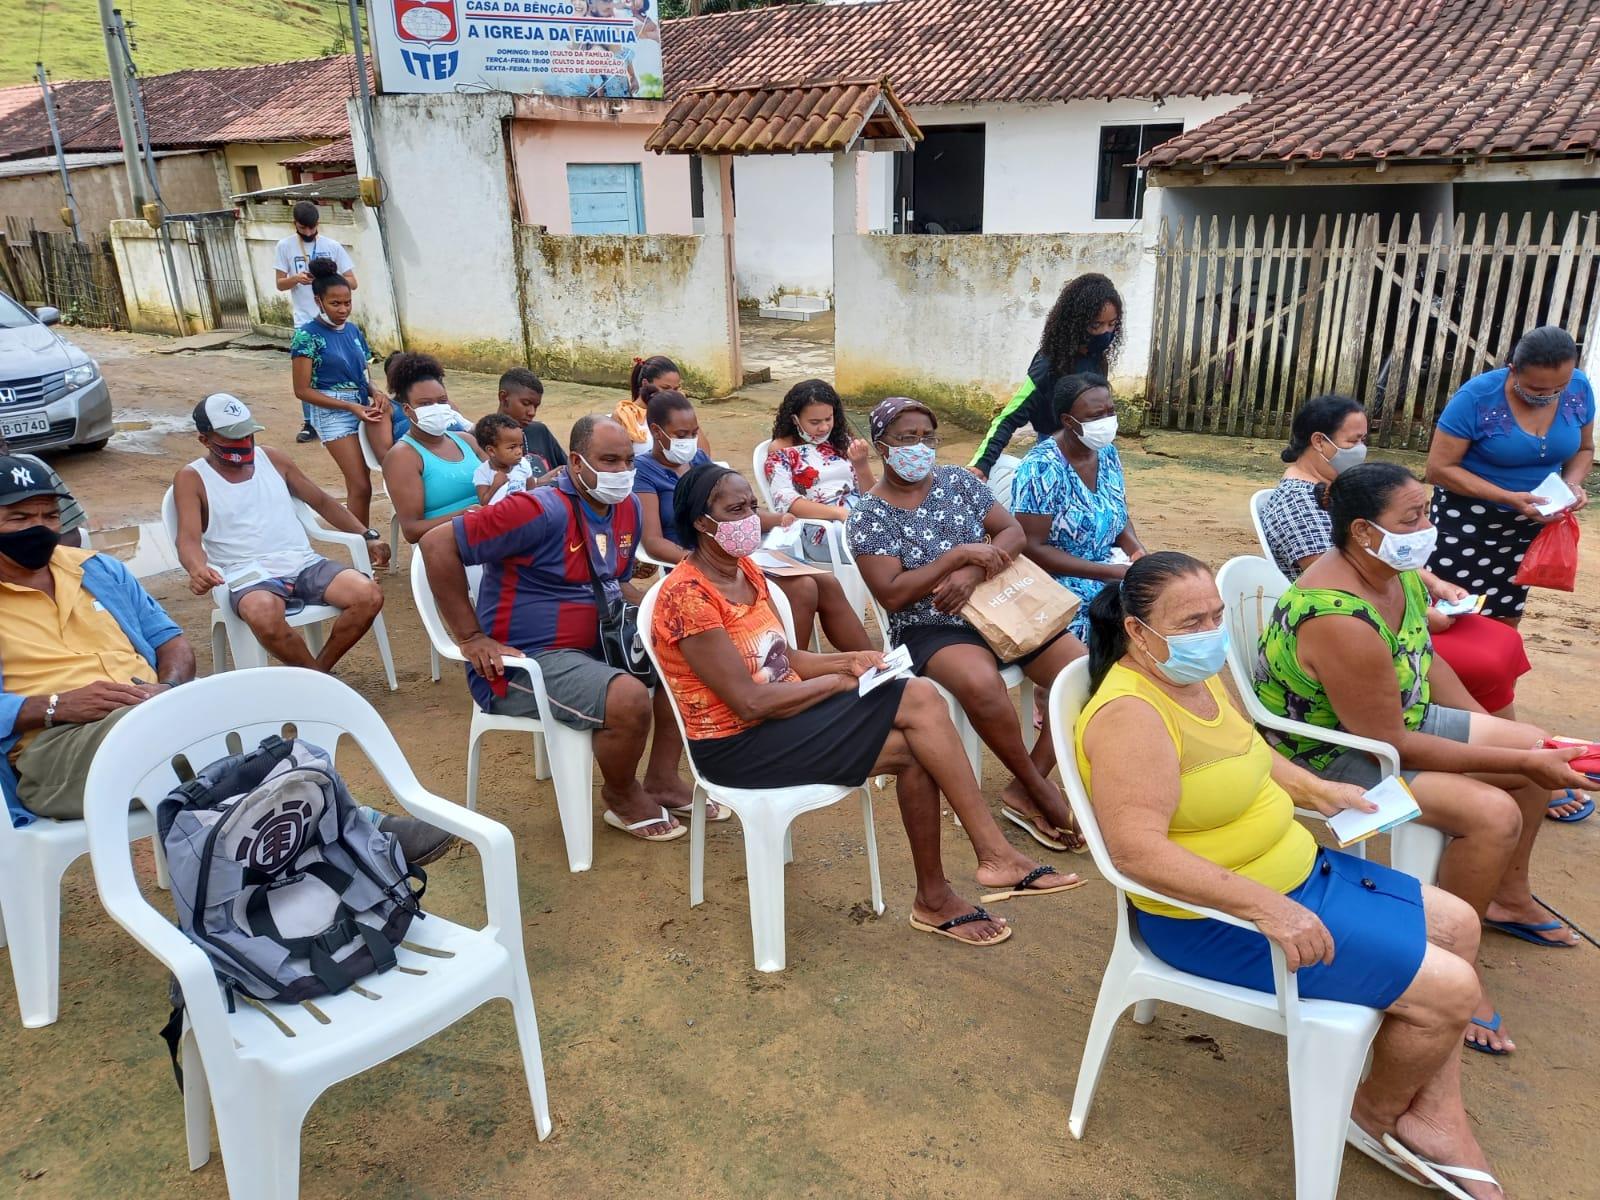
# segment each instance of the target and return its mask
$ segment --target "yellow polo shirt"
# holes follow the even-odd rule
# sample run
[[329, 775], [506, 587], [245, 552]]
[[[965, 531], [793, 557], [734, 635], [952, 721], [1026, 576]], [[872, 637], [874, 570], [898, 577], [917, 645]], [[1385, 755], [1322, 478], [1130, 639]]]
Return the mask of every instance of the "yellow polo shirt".
[[[32, 696], [66, 692], [97, 681], [131, 683], [135, 678], [154, 683], [156, 670], [132, 645], [113, 616], [84, 588], [83, 563], [94, 551], [64, 546], [56, 549], [49, 564], [56, 595], [0, 581], [0, 658], [5, 690], [15, 695]], [[13, 760], [34, 736], [37, 730], [23, 734], [12, 752]]]

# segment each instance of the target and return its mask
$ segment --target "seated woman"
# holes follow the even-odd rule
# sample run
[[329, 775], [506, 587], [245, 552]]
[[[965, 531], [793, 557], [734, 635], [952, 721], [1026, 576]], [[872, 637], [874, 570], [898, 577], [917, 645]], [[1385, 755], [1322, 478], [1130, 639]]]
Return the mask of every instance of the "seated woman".
[[1026, 538], [1025, 554], [1081, 599], [1081, 607], [1069, 630], [1081, 640], [1087, 635], [1089, 604], [1107, 583], [1119, 581], [1130, 563], [1146, 553], [1134, 529], [1126, 502], [1123, 469], [1114, 442], [1119, 421], [1109, 384], [1103, 375], [1086, 373], [1066, 376], [1056, 382], [1053, 394], [1058, 430], [1037, 443], [1017, 467], [1012, 487], [1012, 509]]
[[454, 431], [456, 416], [445, 389], [443, 367], [430, 355], [408, 352], [394, 359], [388, 368], [396, 402], [410, 420], [412, 426], [383, 459], [383, 475], [404, 538], [414, 545], [426, 531], [479, 504], [474, 476], [484, 456], [471, 434]]
[[[1050, 850], [1082, 849], [1066, 801], [1048, 777], [1056, 762], [1049, 734], [1040, 733], [1030, 753], [1023, 741], [1015, 708], [999, 670], [1001, 662], [959, 610], [979, 583], [1003, 570], [1024, 547], [1025, 537], [1013, 516], [994, 500], [985, 484], [963, 468], [934, 466], [939, 438], [933, 411], [915, 400], [899, 397], [886, 399], [871, 411], [870, 432], [885, 465], [882, 477], [851, 513], [847, 523], [850, 544], [866, 585], [890, 616], [886, 642], [908, 647], [915, 672], [937, 681], [956, 698], [979, 735], [1013, 776], [1002, 794], [1002, 814]], [[1031, 680], [1045, 687], [1085, 649], [1062, 625], [1061, 633], [1017, 663]]]
[[[811, 520], [843, 522], [858, 501], [876, 482], [870, 466], [870, 446], [862, 439], [852, 436], [839, 395], [831, 385], [813, 378], [794, 385], [785, 396], [775, 417], [763, 471], [771, 495], [773, 511]], [[801, 541], [805, 558], [820, 562], [832, 561], [824, 541], [826, 529], [811, 528]]]
[[1325, 780], [1271, 752], [1216, 679], [1226, 653], [1223, 602], [1205, 565], [1181, 552], [1156, 552], [1131, 565], [1118, 587], [1103, 589], [1090, 606], [1090, 672], [1093, 694], [1075, 726], [1078, 763], [1109, 853], [1119, 870], [1152, 890], [1253, 922], [1257, 933], [1145, 898], [1130, 895], [1138, 930], [1153, 954], [1185, 972], [1258, 991], [1274, 990], [1268, 942], [1281, 948], [1302, 996], [1367, 1006], [1387, 1012], [1375, 1042], [1370, 1073], [1355, 1094], [1349, 1143], [1400, 1173], [1413, 1157], [1482, 1174], [1451, 1173], [1451, 1182], [1480, 1200], [1501, 1197], [1462, 1105], [1458, 1040], [1480, 992], [1472, 967], [1479, 934], [1473, 911], [1460, 900], [1403, 873], [1317, 845], [1293, 813], [1297, 802], [1329, 815], [1346, 808], [1370, 809], [1357, 785]]
[[[1464, 899], [1492, 927], [1544, 947], [1572, 947], [1578, 937], [1536, 903], [1530, 890], [1529, 861], [1551, 788], [1582, 786], [1584, 780], [1566, 764], [1576, 751], [1540, 750], [1541, 730], [1482, 713], [1445, 661], [1434, 655], [1426, 624], [1427, 593], [1416, 571], [1426, 565], [1437, 536], [1429, 521], [1430, 490], [1398, 464], [1370, 463], [1342, 472], [1327, 492], [1334, 548], [1313, 563], [1282, 597], [1264, 631], [1255, 673], [1255, 691], [1268, 711], [1322, 728], [1339, 729], [1393, 745], [1422, 812], [1421, 821], [1452, 836], [1439, 867], [1438, 886]], [[1327, 779], [1369, 787], [1379, 781], [1379, 766], [1371, 756], [1312, 738], [1267, 733], [1278, 752]], [[1468, 1045], [1495, 1054], [1515, 1049], [1487, 998], [1474, 1015]]]
[[753, 490], [742, 476], [726, 468], [703, 464], [688, 471], [675, 488], [675, 518], [680, 539], [693, 547], [662, 583], [651, 628], [662, 675], [679, 707], [695, 769], [710, 782], [736, 788], [825, 784], [856, 787], [876, 773], [892, 773], [918, 879], [910, 923], [919, 930], [987, 947], [1011, 936], [1005, 920], [961, 899], [945, 879], [940, 858], [940, 793], [959, 815], [978, 859], [977, 883], [998, 892], [986, 900], [1070, 890], [1082, 881], [1036, 863], [1009, 845], [986, 808], [941, 698], [922, 680], [893, 680], [860, 697], [857, 678], [883, 659], [874, 650], [815, 655], [790, 646], [768, 598], [768, 582], [748, 556], [760, 543], [760, 516]]
[[[653, 391], [647, 405], [647, 427], [651, 440], [650, 453], [636, 456], [635, 493], [641, 502], [641, 544], [653, 559], [673, 565], [686, 556], [693, 545], [682, 543], [675, 517], [673, 494], [679, 479], [694, 468], [712, 462], [700, 445], [703, 438], [693, 404], [678, 391]], [[829, 642], [838, 650], [867, 650], [871, 644], [862, 623], [834, 577], [821, 574], [773, 578], [791, 603], [796, 630], [809, 630], [818, 617]], [[785, 521], [780, 515], [762, 514], [763, 527]]]
[[[636, 358], [630, 375], [630, 397], [618, 403], [611, 415], [627, 429], [634, 440], [636, 457], [650, 453], [651, 445], [647, 408], [650, 397], [658, 391], [682, 392], [683, 382], [680, 370], [672, 360], [664, 356], [654, 356], [647, 358]], [[703, 432], [696, 437], [699, 449], [709, 452], [709, 443]]]

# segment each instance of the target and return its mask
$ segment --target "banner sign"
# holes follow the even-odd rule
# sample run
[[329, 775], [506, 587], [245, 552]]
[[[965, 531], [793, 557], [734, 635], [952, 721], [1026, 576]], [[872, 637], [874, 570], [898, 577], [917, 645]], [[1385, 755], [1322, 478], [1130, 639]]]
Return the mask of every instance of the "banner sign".
[[663, 94], [659, 0], [370, 0], [369, 21], [381, 91], [390, 93], [489, 90], [571, 97], [661, 98]]

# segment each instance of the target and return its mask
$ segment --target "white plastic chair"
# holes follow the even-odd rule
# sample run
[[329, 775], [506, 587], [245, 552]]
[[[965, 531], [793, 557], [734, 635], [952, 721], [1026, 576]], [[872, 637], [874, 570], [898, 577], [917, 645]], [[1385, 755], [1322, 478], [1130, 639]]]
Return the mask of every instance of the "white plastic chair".
[[[785, 865], [794, 859], [790, 826], [799, 815], [833, 805], [855, 790], [861, 797], [873, 911], [880, 915], [884, 912], [870, 783], [855, 788], [825, 784], [749, 789], [730, 788], [705, 781], [695, 767], [692, 753], [685, 753], [694, 781], [691, 823], [690, 868], [690, 906], [703, 904], [707, 796], [737, 815], [743, 830], [755, 967], [762, 972], [778, 972], [786, 967], [785, 904]], [[639, 635], [647, 654], [660, 672], [651, 625], [660, 587], [660, 580], [643, 596], [638, 615]], [[791, 645], [796, 644], [791, 611], [780, 589], [771, 586], [768, 597]], [[687, 746], [688, 740], [678, 702], [665, 682], [676, 722]]]
[[[88, 830], [85, 821], [39, 819], [24, 828], [16, 829], [0, 803], [0, 948], [8, 947], [23, 1027], [37, 1028], [53, 1024], [59, 1016], [59, 961], [62, 876], [71, 863], [89, 851]], [[128, 816], [128, 839], [150, 837], [155, 854], [158, 885], [169, 888], [165, 861], [151, 813], [141, 808]]]
[[[844, 527], [842, 522], [797, 517], [793, 526], [803, 530], [814, 526], [823, 532], [823, 544], [828, 550], [828, 562], [814, 563], [807, 559], [808, 565], [822, 566], [831, 572], [838, 581], [855, 613], [864, 619], [868, 597], [865, 582], [845, 546]], [[769, 486], [764, 471], [764, 463], [771, 442], [770, 438], [759, 443], [753, 451], [751, 481], [763, 505], [770, 511], [775, 511]]]
[[1276, 564], [1276, 560], [1267, 538], [1263, 516], [1263, 511], [1266, 501], [1273, 493], [1273, 489], [1260, 489], [1251, 496], [1249, 506], [1252, 525], [1262, 552], [1262, 557], [1270, 564]]
[[[467, 758], [466, 808], [476, 810], [482, 737], [489, 732], [502, 731], [533, 734], [536, 779], [552, 778], [571, 872], [587, 871], [593, 863], [593, 769], [592, 734], [552, 720], [488, 714], [473, 701]], [[410, 577], [413, 600], [436, 656], [463, 664], [466, 660], [444, 627], [426, 575], [424, 557], [419, 552], [411, 558]], [[541, 713], [551, 712], [539, 665], [531, 659], [507, 657], [506, 666], [527, 670]]]
[[1251, 923], [1222, 912], [1172, 898], [1129, 879], [1118, 870], [1108, 852], [1077, 766], [1074, 725], [1089, 697], [1087, 660], [1081, 658], [1055, 679], [1050, 695], [1049, 719], [1067, 795], [1097, 869], [1116, 890], [1116, 934], [1087, 1037], [1069, 1119], [1069, 1131], [1080, 1140], [1117, 1021], [1125, 1010], [1133, 1006], [1135, 1023], [1150, 1024], [1159, 1000], [1286, 1037], [1297, 1200], [1334, 1200], [1338, 1190], [1349, 1112], [1371, 1043], [1383, 1018], [1380, 1011], [1350, 1004], [1299, 998], [1296, 975], [1288, 971], [1282, 949], [1270, 944], [1275, 992], [1262, 992], [1200, 978], [1166, 964], [1148, 949], [1128, 911], [1128, 895], [1137, 895], [1241, 928], [1257, 928]]
[[[455, 1023], [487, 1001], [499, 998], [511, 1002], [539, 1139], [549, 1135], [550, 1122], [537, 1025], [524, 953], [513, 841], [506, 827], [427, 792], [420, 784], [384, 721], [364, 698], [335, 678], [299, 668], [250, 669], [202, 679], [139, 706], [110, 732], [91, 766], [85, 794], [89, 844], [100, 899], [111, 916], [176, 977], [187, 1005], [180, 1048], [190, 1170], [208, 1162], [213, 1112], [231, 1200], [292, 1200], [298, 1193], [301, 1125], [310, 1106], [327, 1087], [383, 1063]], [[209, 958], [140, 894], [126, 847], [130, 797], [154, 805], [181, 781], [176, 769], [181, 757], [194, 769], [284, 730], [288, 723], [298, 735], [330, 751], [347, 734], [371, 762], [396, 801], [409, 813], [472, 843], [482, 862], [487, 924], [471, 929], [433, 913], [411, 924], [393, 970], [367, 977], [351, 990], [301, 1005], [242, 1000], [228, 1013]]]
[[[1224, 602], [1229, 636], [1227, 663], [1247, 715], [1257, 727], [1287, 734], [1309, 737], [1334, 745], [1363, 751], [1376, 758], [1382, 778], [1400, 773], [1400, 762], [1393, 746], [1344, 731], [1325, 729], [1281, 717], [1269, 712], [1256, 696], [1253, 680], [1262, 631], [1289, 582], [1269, 559], [1242, 555], [1227, 562], [1217, 574], [1217, 585]], [[1391, 866], [1430, 884], [1435, 882], [1446, 839], [1440, 832], [1412, 820], [1389, 832]], [[1322, 821], [1327, 819], [1315, 810], [1297, 809], [1299, 816]], [[1346, 852], [1365, 858], [1365, 843], [1357, 843]]]
[[[211, 594], [214, 604], [211, 627], [213, 673], [224, 672], [230, 652], [235, 668], [267, 666], [268, 654], [256, 639], [248, 624], [233, 611], [226, 584], [213, 588]], [[293, 500], [296, 515], [311, 541], [337, 544], [347, 548], [354, 568], [371, 577], [373, 570], [366, 539], [357, 534], [328, 529], [319, 523], [313, 511], [300, 500]], [[322, 625], [337, 619], [341, 610], [330, 605], [307, 605], [298, 613], [285, 617], [289, 627], [302, 629], [313, 654], [320, 651], [326, 637]], [[383, 614], [379, 612], [368, 632], [376, 644], [390, 691], [397, 690], [397, 682]], [[178, 525], [173, 489], [169, 486], [161, 504], [161, 520], [168, 536], [176, 546]]]
[[391, 571], [399, 571], [402, 549], [406, 544], [401, 536], [399, 514], [393, 511], [392, 499], [387, 492], [386, 481], [382, 471], [382, 462], [373, 451], [365, 422], [359, 422], [357, 433], [365, 465], [369, 472], [376, 472], [378, 479], [377, 488], [390, 504], [392, 513], [389, 526], [389, 541], [391, 553], [390, 564]]

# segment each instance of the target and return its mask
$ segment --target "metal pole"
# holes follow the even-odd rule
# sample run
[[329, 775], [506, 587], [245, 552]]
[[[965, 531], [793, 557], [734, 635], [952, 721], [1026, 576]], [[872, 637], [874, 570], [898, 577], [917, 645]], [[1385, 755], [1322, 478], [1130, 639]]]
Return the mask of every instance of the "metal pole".
[[117, 30], [119, 14], [112, 6], [112, 0], [98, 0], [99, 12], [109, 68], [111, 91], [135, 215], [143, 217], [143, 207], [148, 198], [139, 156], [126, 75], [123, 65]]
[[71, 183], [58, 122], [44, 66], [41, 61], [36, 64], [37, 75], [41, 88], [46, 116], [50, 127], [54, 149], [70, 216], [74, 240], [79, 243], [83, 243], [77, 204]]
[[127, 78], [134, 119], [135, 135], [142, 148], [142, 157], [151, 191], [156, 201], [164, 205], [160, 190], [158, 173], [154, 157], [145, 108], [142, 99], [142, 91], [133, 60], [125, 22], [120, 10], [112, 10], [118, 39], [127, 68]]

